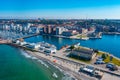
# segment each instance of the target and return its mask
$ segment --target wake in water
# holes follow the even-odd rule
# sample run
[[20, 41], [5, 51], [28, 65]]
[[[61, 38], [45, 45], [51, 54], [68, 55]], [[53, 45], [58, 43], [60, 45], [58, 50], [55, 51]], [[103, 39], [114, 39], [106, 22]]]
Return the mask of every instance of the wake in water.
[[[57, 69], [65, 75], [63, 76], [62, 80], [78, 80], [73, 77], [75, 76], [73, 76], [68, 73], [67, 73], [57, 66], [53, 64], [49, 61], [46, 62], [48, 63]], [[38, 61], [39, 63], [43, 65], [47, 68], [49, 68], [49, 66], [43, 61], [37, 58], [30, 55], [26, 52], [24, 50], [20, 50], [23, 56], [25, 56], [27, 58], [33, 59]], [[54, 71], [52, 75], [52, 76], [56, 78], [58, 77], [58, 76]]]
[[39, 58], [38, 62], [39, 62], [46, 67], [49, 68], [49, 66], [41, 60]]
[[27, 58], [31, 58], [33, 57], [25, 52], [26, 51], [20, 50], [23, 56], [25, 56]]
[[64, 74], [64, 75], [62, 79], [63, 80], [77, 80], [74, 76], [68, 73], [67, 73], [57, 66], [48, 61], [49, 64], [53, 66]]
[[39, 62], [46, 67], [49, 68], [49, 66], [44, 62], [36, 57], [30, 55], [26, 52], [22, 50], [20, 50], [23, 56], [26, 56], [24, 57], [29, 58], [34, 60], [38, 60], [38, 62]]

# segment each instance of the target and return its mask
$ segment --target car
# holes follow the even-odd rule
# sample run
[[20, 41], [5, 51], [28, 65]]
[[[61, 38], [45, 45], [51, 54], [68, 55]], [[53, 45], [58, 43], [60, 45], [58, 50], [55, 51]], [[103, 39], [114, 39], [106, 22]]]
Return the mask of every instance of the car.
[[118, 68], [115, 64], [112, 68], [109, 69], [113, 71], [119, 70], [118, 69]]
[[101, 57], [99, 57], [95, 60], [98, 61], [103, 61], [103, 58]]
[[103, 61], [103, 59], [101, 58], [97, 59], [95, 60], [97, 61]]
[[114, 65], [115, 64], [109, 63], [107, 65], [106, 63], [106, 68], [112, 68]]
[[106, 68], [108, 68], [113, 71], [118, 70], [118, 67], [115, 65], [111, 63], [108, 63], [106, 66]]
[[93, 64], [105, 64], [105, 62], [103, 61], [97, 61]]

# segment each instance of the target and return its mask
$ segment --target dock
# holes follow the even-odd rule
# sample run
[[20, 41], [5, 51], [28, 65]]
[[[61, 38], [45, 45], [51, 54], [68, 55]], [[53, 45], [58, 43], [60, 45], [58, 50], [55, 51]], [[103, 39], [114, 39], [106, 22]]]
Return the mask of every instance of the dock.
[[40, 35], [39, 32], [38, 34], [34, 34], [22, 37], [15, 39], [17, 40], [22, 38], [23, 39], [24, 39], [36, 36]]

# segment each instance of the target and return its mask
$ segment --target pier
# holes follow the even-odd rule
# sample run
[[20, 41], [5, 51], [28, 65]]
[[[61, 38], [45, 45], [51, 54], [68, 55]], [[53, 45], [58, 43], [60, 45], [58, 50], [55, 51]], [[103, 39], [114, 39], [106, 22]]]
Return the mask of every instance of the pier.
[[40, 35], [39, 32], [38, 34], [34, 34], [22, 37], [15, 39], [17, 40], [22, 38], [23, 39], [24, 39], [36, 36]]

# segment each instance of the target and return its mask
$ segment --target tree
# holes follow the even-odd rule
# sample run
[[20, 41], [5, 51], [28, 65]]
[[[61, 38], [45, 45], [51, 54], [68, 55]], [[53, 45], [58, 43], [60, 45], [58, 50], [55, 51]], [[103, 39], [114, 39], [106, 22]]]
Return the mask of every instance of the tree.
[[98, 53], [100, 52], [96, 49], [94, 49], [92, 50], [96, 53]]
[[108, 57], [108, 54], [102, 54], [102, 58], [105, 59]]
[[70, 47], [71, 51], [76, 47], [73, 45], [71, 46]]

